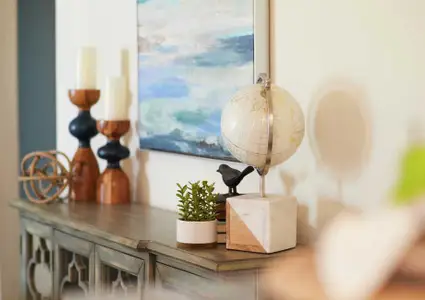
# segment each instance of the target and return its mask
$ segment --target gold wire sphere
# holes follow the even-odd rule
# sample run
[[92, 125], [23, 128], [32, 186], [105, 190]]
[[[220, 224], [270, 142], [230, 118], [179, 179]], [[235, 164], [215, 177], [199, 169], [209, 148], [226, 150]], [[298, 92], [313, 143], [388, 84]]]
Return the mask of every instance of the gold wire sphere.
[[[72, 175], [70, 171], [71, 169], [71, 161], [64, 153], [57, 151], [49, 151], [45, 152], [35, 152], [27, 154], [21, 161], [21, 175], [18, 180], [23, 183], [23, 189], [27, 197], [31, 202], [39, 204], [45, 204], [60, 199], [62, 194], [71, 183]], [[68, 189], [68, 194], [62, 199], [69, 198], [70, 194], [70, 189]], [[66, 162], [67, 166], [62, 163], [61, 160]]]

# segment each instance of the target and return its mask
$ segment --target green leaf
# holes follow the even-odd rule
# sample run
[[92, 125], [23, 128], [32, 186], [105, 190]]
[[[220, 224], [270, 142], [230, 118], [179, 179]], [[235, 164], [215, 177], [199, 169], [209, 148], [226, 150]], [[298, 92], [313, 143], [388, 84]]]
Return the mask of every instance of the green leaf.
[[406, 152], [402, 160], [401, 171], [401, 175], [399, 180], [396, 185], [395, 190], [395, 195], [394, 200], [395, 204], [401, 205], [408, 204], [416, 200], [416, 198], [425, 194], [425, 147], [418, 145], [414, 145], [409, 148]]

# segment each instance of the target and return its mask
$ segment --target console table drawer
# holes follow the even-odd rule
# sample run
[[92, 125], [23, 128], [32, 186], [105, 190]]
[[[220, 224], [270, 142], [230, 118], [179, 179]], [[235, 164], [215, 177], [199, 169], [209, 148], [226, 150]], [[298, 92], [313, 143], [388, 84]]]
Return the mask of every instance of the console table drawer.
[[37, 236], [41, 238], [46, 238], [50, 240], [52, 238], [53, 230], [52, 228], [47, 225], [42, 224], [38, 222], [23, 218], [22, 220], [21, 218], [21, 225], [24, 230], [28, 233], [32, 235]]
[[144, 273], [144, 268], [145, 264], [143, 259], [138, 258], [119, 252], [115, 250], [96, 245], [95, 255], [96, 261], [95, 265], [96, 269], [95, 275], [96, 279], [96, 294], [100, 296], [109, 295], [133, 296], [142, 299], [142, 290], [145, 278]]
[[54, 249], [55, 255], [54, 276], [55, 294], [53, 299], [63, 299], [76, 294], [81, 294], [87, 297], [94, 294], [94, 244], [90, 242], [68, 234], [55, 230], [53, 234], [55, 247]]
[[156, 281], [157, 286], [182, 294], [190, 296], [196, 299], [243, 299], [252, 300], [256, 299], [256, 295], [252, 291], [256, 285], [255, 280], [247, 282], [245, 277], [242, 281], [240, 277], [238, 277], [238, 281], [231, 280], [233, 279], [216, 277], [215, 279], [210, 279], [166, 265], [157, 262], [156, 267]]

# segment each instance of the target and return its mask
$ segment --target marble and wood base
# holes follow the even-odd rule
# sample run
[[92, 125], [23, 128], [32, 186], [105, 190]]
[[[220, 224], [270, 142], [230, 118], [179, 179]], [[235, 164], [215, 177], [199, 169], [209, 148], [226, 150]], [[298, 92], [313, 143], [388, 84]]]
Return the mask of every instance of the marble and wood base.
[[227, 199], [226, 210], [227, 215], [226, 220], [226, 231], [227, 235], [226, 244], [227, 249], [261, 253], [273, 253], [293, 248], [297, 245], [297, 201], [295, 197], [276, 195], [268, 195], [265, 199], [256, 194], [248, 194]]

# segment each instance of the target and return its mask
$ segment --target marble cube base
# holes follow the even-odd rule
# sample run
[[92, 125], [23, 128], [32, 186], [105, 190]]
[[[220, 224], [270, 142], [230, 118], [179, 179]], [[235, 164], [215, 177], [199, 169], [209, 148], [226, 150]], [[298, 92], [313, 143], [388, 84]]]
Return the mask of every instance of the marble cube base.
[[263, 253], [273, 253], [296, 247], [297, 227], [297, 201], [295, 197], [278, 195], [268, 195], [264, 198], [257, 194], [248, 194], [227, 199], [226, 210], [226, 227], [227, 235], [226, 248], [230, 250], [236, 250]]

